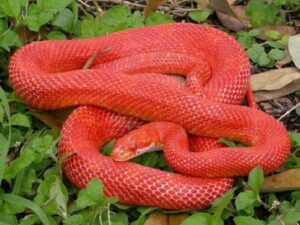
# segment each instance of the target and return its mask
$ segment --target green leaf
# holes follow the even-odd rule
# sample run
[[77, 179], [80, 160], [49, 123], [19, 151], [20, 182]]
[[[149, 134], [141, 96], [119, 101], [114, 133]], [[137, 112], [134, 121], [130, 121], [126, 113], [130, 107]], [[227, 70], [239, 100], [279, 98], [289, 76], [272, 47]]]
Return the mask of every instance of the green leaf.
[[281, 34], [277, 31], [273, 30], [269, 30], [265, 31], [265, 36], [271, 39], [276, 40], [280, 39], [281, 38]]
[[265, 225], [263, 221], [255, 219], [251, 217], [247, 216], [238, 216], [234, 218], [234, 221], [236, 225]]
[[0, 11], [1, 11], [8, 16], [17, 18], [16, 17], [20, 14], [21, 8], [21, 1], [19, 0], [2, 0], [0, 4]]
[[60, 31], [52, 31], [47, 34], [47, 39], [50, 40], [62, 40], [66, 39], [66, 38], [65, 34]]
[[0, 213], [0, 221], [1, 223], [5, 223], [9, 225], [18, 225], [18, 221], [15, 215], [9, 215], [2, 213]]
[[8, 30], [4, 32], [4, 33], [0, 38], [0, 47], [4, 48], [6, 51], [10, 51], [10, 47], [21, 47], [21, 41], [17, 33], [13, 31], [9, 30]]
[[66, 218], [67, 216], [67, 207], [68, 197], [66, 189], [59, 178], [58, 176], [55, 181], [52, 185], [50, 191], [50, 199], [54, 199], [55, 200], [58, 212], [63, 218]]
[[213, 202], [212, 206], [214, 209], [214, 213], [212, 218], [211, 225], [218, 225], [222, 221], [222, 217], [221, 217], [223, 212], [225, 208], [230, 202], [232, 200], [235, 189], [232, 189], [228, 191], [222, 196]]
[[234, 141], [227, 139], [223, 138], [219, 138], [218, 142], [222, 143], [229, 147], [236, 147], [236, 143]]
[[0, 99], [6, 115], [8, 119], [8, 127], [9, 131], [8, 132], [8, 136], [5, 141], [1, 143], [1, 147], [0, 162], [0, 185], [2, 181], [5, 168], [6, 165], [7, 155], [9, 149], [11, 138], [11, 134], [10, 115], [10, 110], [6, 94], [2, 88], [0, 86]]
[[70, 5], [73, 0], [50, 0], [52, 1], [46, 0], [38, 0], [37, 4], [40, 10], [42, 11], [57, 12], [62, 10], [68, 6], [69, 5]]
[[210, 214], [206, 213], [196, 213], [192, 215], [183, 221], [180, 225], [209, 225], [211, 224], [210, 220], [211, 222], [212, 216]]
[[[54, 15], [53, 12], [43, 11], [39, 8], [39, 6], [35, 4], [31, 4], [28, 11], [28, 15], [25, 19], [24, 23], [28, 26], [30, 30], [35, 31], [37, 32], [41, 26], [47, 23], [52, 19]], [[45, 0], [48, 2], [53, 2], [51, 1]]]
[[21, 113], [16, 113], [11, 116], [11, 125], [14, 126], [20, 126], [30, 128], [31, 126], [31, 121], [29, 116]]
[[243, 192], [239, 193], [235, 200], [235, 205], [237, 210], [239, 211], [245, 209], [250, 206], [253, 206], [254, 204], [257, 200], [257, 196], [255, 192], [253, 191], [245, 191], [247, 192]]
[[59, 13], [56, 17], [52, 23], [52, 25], [56, 26], [60, 28], [64, 31], [71, 33], [72, 33], [73, 27], [74, 14], [73, 13], [70, 9], [66, 8], [59, 12]]
[[195, 21], [199, 23], [206, 21], [209, 16], [211, 13], [211, 11], [205, 10], [194, 10], [196, 11], [191, 11], [188, 15], [188, 17]]
[[268, 54], [269, 57], [274, 60], [279, 60], [284, 58], [285, 56], [285, 52], [282, 50], [276, 49], [272, 49]]
[[248, 184], [252, 189], [255, 193], [257, 195], [259, 194], [259, 190], [264, 181], [264, 175], [263, 170], [259, 167], [255, 167], [254, 170], [253, 168], [249, 174], [248, 180]]
[[175, 21], [170, 17], [168, 15], [156, 12], [152, 13], [147, 17], [147, 18], [145, 22], [145, 23], [147, 26], [152, 25], [168, 23], [171, 23]]
[[260, 56], [260, 55], [265, 53], [265, 49], [260, 45], [256, 43], [252, 45], [252, 47], [247, 50], [247, 53], [249, 57], [253, 62], [257, 63]]
[[50, 225], [50, 222], [47, 216], [43, 210], [37, 205], [31, 201], [21, 197], [15, 195], [9, 194], [0, 193], [0, 199], [1, 199], [12, 204], [18, 205], [24, 207], [25, 207], [31, 210], [38, 216], [42, 223], [46, 225]]
[[267, 43], [270, 47], [282, 49], [285, 49], [287, 47], [285, 45], [277, 41], [268, 41]]
[[293, 146], [300, 146], [300, 133], [294, 132], [290, 132], [289, 135]]
[[79, 191], [78, 197], [76, 201], [76, 204], [80, 209], [85, 208], [89, 206], [93, 206], [98, 205], [104, 206], [109, 203], [113, 203], [117, 201], [116, 200], [115, 198], [105, 198], [103, 194], [103, 187], [102, 182], [98, 179], [94, 179], [89, 182], [85, 189]]
[[268, 55], [264, 52], [260, 54], [258, 58], [257, 63], [261, 66], [266, 66], [270, 64], [271, 62], [271, 61], [268, 57]]
[[73, 215], [68, 217], [64, 222], [65, 225], [78, 225], [87, 224], [87, 222], [84, 217], [85, 216], [83, 216], [80, 214], [75, 214]]
[[1, 104], [0, 105], [0, 124], [3, 124], [4, 118], [5, 113], [3, 108]]
[[293, 225], [297, 224], [298, 221], [299, 223], [300, 219], [300, 212], [298, 211], [288, 211], [286, 215], [285, 214], [284, 219], [285, 225]]
[[260, 30], [258, 29], [253, 29], [248, 32], [249, 36], [254, 37], [260, 34]]
[[11, 164], [6, 169], [4, 174], [4, 178], [7, 180], [9, 180], [15, 177], [16, 177], [17, 173], [29, 165], [34, 161], [35, 157], [35, 155], [33, 151], [24, 151], [24, 153], [11, 162]]

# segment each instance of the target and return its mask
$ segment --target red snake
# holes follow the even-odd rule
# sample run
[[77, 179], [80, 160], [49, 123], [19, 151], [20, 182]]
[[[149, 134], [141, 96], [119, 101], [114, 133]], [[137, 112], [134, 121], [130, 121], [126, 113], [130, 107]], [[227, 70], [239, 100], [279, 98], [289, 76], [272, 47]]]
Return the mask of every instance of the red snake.
[[[12, 86], [19, 97], [32, 106], [41, 109], [57, 109], [70, 106], [85, 105], [78, 108], [69, 116], [62, 129], [62, 136], [59, 146], [59, 156], [68, 155], [63, 164], [63, 169], [69, 180], [79, 188], [85, 187], [90, 180], [98, 176], [103, 182], [105, 196], [117, 196], [121, 203], [159, 207], [169, 209], [200, 209], [208, 206], [231, 187], [233, 179], [229, 177], [246, 175], [254, 166], [261, 166], [265, 173], [270, 173], [283, 163], [290, 151], [290, 141], [286, 130], [279, 122], [263, 112], [239, 105], [247, 92], [250, 73], [250, 64], [244, 51], [232, 37], [216, 29], [205, 26], [181, 23], [161, 25], [128, 30], [100, 37], [82, 40], [43, 41], [30, 44], [17, 51], [11, 59], [9, 69]], [[113, 138], [122, 136], [129, 130], [142, 124], [141, 120], [152, 121], [167, 121], [182, 125], [193, 137], [189, 139], [192, 146], [203, 145], [201, 152], [181, 152], [173, 157], [176, 169], [180, 174], [157, 170], [128, 162], [115, 162], [111, 158], [99, 154], [99, 146]], [[200, 139], [196, 136], [213, 137], [223, 137], [242, 142], [250, 147], [228, 148], [220, 147], [208, 138]], [[176, 80], [161, 74], [187, 75], [186, 86]], [[87, 60], [98, 54], [89, 69], [82, 69]], [[192, 177], [193, 173], [200, 177]]]

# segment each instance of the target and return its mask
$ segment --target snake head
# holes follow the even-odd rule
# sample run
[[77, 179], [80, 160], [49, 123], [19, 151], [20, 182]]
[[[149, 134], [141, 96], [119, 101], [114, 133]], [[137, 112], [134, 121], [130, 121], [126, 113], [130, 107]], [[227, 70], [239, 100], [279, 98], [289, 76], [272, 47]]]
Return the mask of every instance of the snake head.
[[138, 156], [147, 152], [155, 151], [160, 149], [162, 148], [158, 148], [159, 144], [156, 144], [152, 137], [145, 131], [141, 129], [137, 129], [132, 131], [121, 138], [117, 140], [113, 150], [111, 156], [115, 161], [127, 161]]

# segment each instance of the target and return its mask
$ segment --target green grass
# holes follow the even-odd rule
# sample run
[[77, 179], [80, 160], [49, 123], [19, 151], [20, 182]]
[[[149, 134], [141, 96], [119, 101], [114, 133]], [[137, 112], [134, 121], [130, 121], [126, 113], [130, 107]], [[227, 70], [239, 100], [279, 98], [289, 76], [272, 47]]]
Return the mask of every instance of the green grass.
[[[6, 225], [19, 224], [23, 225], [38, 224], [90, 224], [125, 225], [129, 223], [136, 225], [142, 224], [150, 213], [154, 211], [171, 212], [149, 207], [138, 207], [119, 205], [116, 198], [104, 198], [101, 181], [95, 180], [91, 181], [87, 188], [79, 191], [67, 182], [61, 171], [61, 160], [57, 159], [57, 143], [59, 139], [59, 132], [48, 127], [31, 114], [27, 105], [17, 98], [10, 86], [7, 71], [9, 55], [17, 49], [33, 40], [77, 38], [94, 37], [131, 28], [156, 24], [174, 22], [169, 16], [159, 13], [152, 13], [145, 21], [140, 11], [132, 12], [127, 6], [121, 5], [112, 7], [103, 15], [98, 14], [94, 17], [79, 7], [75, 0], [40, 0], [36, 1], [18, 0], [3, 0], [0, 4], [0, 79], [1, 84], [0, 95], [0, 224]], [[300, 219], [300, 191], [286, 192], [277, 194], [271, 193], [260, 195], [259, 190], [264, 178], [260, 169], [256, 167], [249, 176], [248, 180], [240, 178], [236, 179], [235, 187], [219, 199], [215, 201], [211, 208], [201, 212], [189, 211], [190, 217], [184, 221], [182, 225], [219, 225], [223, 224], [252, 225], [295, 225]], [[252, 62], [260, 67], [272, 68], [275, 62], [284, 57], [283, 51], [286, 47], [286, 38], [273, 31], [266, 32], [272, 41], [261, 42], [256, 38], [260, 31], [256, 28], [246, 32], [241, 32], [234, 34], [245, 48]], [[286, 13], [293, 12], [296, 0], [266, 1], [251, 0], [247, 6], [247, 13], [250, 17], [252, 25], [256, 27], [263, 25], [280, 23], [279, 9]], [[138, 162], [148, 166], [171, 170], [160, 153], [152, 153], [139, 158]], [[212, 12], [192, 11], [188, 17], [191, 21], [203, 23], [212, 16]], [[300, 159], [295, 151], [285, 163], [285, 168], [295, 168], [300, 167]], [[300, 141], [300, 134], [292, 132], [291, 137], [293, 142], [294, 150], [298, 148]], [[111, 145], [106, 147], [106, 153], [111, 149]], [[77, 15], [83, 15], [80, 19]]]

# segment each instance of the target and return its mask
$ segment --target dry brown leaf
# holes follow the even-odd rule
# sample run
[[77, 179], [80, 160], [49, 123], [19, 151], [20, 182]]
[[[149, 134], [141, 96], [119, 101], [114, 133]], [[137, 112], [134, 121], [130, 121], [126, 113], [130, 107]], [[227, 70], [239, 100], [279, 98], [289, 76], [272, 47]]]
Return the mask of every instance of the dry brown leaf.
[[158, 212], [153, 212], [155, 213], [151, 213], [148, 218], [145, 222], [144, 225], [168, 225], [168, 215]]
[[160, 212], [155, 212], [151, 214], [150, 214], [148, 218], [145, 222], [144, 225], [180, 225], [188, 216], [188, 214], [180, 213], [182, 214], [164, 214]]
[[275, 62], [275, 65], [278, 67], [280, 67], [288, 64], [291, 63], [292, 59], [288, 50], [286, 48], [285, 53], [285, 57], [282, 59]]
[[144, 19], [145, 18], [149, 17], [147, 16], [149, 15], [156, 10], [159, 6], [165, 2], [167, 1], [165, 0], [150, 0], [146, 6], [143, 12]]
[[285, 69], [280, 69], [272, 70], [262, 73], [256, 74], [252, 76], [250, 81], [251, 87], [253, 91], [268, 90], [276, 90], [280, 89], [289, 84], [295, 80], [300, 79], [300, 71], [295, 68], [283, 68]]
[[170, 214], [168, 220], [168, 225], [180, 225], [185, 219], [189, 217], [188, 214], [183, 214], [183, 213], [181, 214]]
[[278, 98], [288, 95], [295, 92], [296, 91], [300, 90], [300, 80], [296, 80], [281, 89], [272, 91], [258, 91], [254, 93], [254, 97], [256, 102], [260, 102]]
[[244, 29], [248, 27], [249, 22], [249, 18], [245, 15], [245, 6], [239, 5], [231, 5], [232, 10], [233, 10], [239, 19], [236, 18], [225, 14], [220, 12], [216, 12], [217, 15], [222, 24], [227, 28], [234, 31], [239, 31]]
[[43, 111], [31, 108], [29, 111], [32, 115], [40, 120], [44, 123], [51, 128], [55, 129], [60, 130], [63, 124], [67, 117], [74, 109], [75, 108], [70, 108], [66, 109], [51, 111]]
[[283, 25], [266, 25], [268, 26], [264, 26], [257, 28], [261, 31], [260, 34], [256, 37], [262, 40], [266, 40], [268, 39], [265, 35], [265, 31], [272, 30], [279, 32], [282, 35], [295, 35], [297, 32], [295, 28], [291, 26]]
[[290, 54], [292, 58], [292, 60], [298, 69], [300, 69], [300, 34], [294, 36], [291, 36], [289, 39], [288, 47]]
[[287, 95], [296, 91], [300, 89], [300, 71], [295, 68], [285, 68], [283, 69], [272, 70], [262, 73], [256, 74], [252, 76], [250, 81], [251, 87], [254, 92], [255, 101], [258, 102], [264, 101], [281, 97]]
[[263, 184], [261, 188], [261, 192], [276, 192], [292, 190], [300, 189], [300, 168], [296, 168], [298, 169], [291, 169], [272, 176], [266, 177]]
[[209, 0], [208, 8], [215, 11], [220, 12], [233, 17], [238, 18], [238, 17], [231, 7], [229, 2], [226, 0]]

